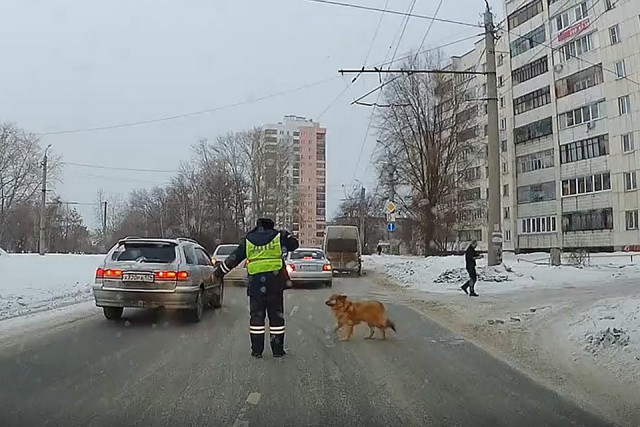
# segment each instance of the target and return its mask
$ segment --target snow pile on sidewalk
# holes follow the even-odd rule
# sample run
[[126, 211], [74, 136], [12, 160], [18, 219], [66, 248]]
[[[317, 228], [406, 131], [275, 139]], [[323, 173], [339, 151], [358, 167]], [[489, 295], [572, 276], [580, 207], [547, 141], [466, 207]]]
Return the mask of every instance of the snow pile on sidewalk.
[[635, 298], [620, 298], [606, 299], [588, 309], [577, 314], [575, 318], [568, 320], [569, 327], [566, 333], [568, 338], [577, 348], [581, 349], [595, 359], [597, 363], [616, 373], [620, 377], [640, 381], [640, 296]]
[[0, 320], [64, 306], [75, 303], [92, 299], [91, 286], [94, 280], [95, 270], [105, 256], [101, 255], [85, 255], [51, 254], [40, 256], [36, 254], [12, 254], [7, 256], [0, 256], [0, 272], [2, 272], [0, 282]]
[[[499, 293], [510, 292], [528, 288], [536, 289], [586, 285], [596, 283], [605, 283], [616, 278], [640, 278], [640, 257], [633, 258], [628, 254], [622, 254], [612, 257], [591, 256], [588, 266], [578, 268], [570, 265], [556, 266], [548, 265], [549, 254], [540, 253], [518, 255], [503, 253], [503, 265], [494, 267], [487, 267], [485, 258], [478, 260], [477, 269], [479, 280], [478, 288], [484, 293]], [[459, 287], [468, 279], [463, 256], [423, 257], [412, 256], [372, 255], [363, 257], [364, 268], [387, 277], [399, 285], [424, 291], [442, 293], [459, 292]]]
[[1, 248], [0, 249], [0, 256], [7, 255], [9, 254]]

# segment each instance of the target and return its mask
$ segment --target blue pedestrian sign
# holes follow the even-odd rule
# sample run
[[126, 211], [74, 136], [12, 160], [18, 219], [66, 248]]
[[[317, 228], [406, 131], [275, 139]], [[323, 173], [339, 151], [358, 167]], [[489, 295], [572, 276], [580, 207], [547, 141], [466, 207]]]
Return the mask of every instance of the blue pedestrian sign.
[[387, 231], [390, 232], [394, 232], [396, 229], [396, 224], [393, 222], [388, 222], [386, 226]]

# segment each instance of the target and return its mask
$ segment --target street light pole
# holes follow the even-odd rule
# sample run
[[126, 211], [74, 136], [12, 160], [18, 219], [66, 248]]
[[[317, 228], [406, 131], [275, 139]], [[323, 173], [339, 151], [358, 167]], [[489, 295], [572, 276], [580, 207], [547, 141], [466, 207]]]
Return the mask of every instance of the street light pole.
[[41, 202], [40, 213], [39, 236], [39, 254], [44, 256], [45, 252], [45, 226], [46, 204], [47, 180], [47, 172], [48, 154], [48, 150], [52, 147], [49, 144], [45, 150], [42, 163], [42, 187]]

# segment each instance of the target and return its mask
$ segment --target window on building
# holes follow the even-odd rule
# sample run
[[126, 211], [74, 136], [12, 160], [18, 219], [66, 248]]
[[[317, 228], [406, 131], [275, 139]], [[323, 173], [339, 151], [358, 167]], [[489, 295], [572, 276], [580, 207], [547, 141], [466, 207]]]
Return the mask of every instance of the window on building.
[[519, 174], [554, 167], [554, 149], [548, 149], [546, 150], [517, 157], [516, 160], [517, 171]]
[[615, 63], [615, 69], [616, 75], [618, 78], [622, 78], [626, 77], [627, 73], [626, 70], [625, 61], [624, 59]]
[[509, 219], [510, 217], [510, 207], [505, 207], [503, 210], [503, 218], [505, 219]]
[[562, 197], [593, 193], [603, 191], [611, 190], [610, 172], [597, 174], [581, 177], [562, 180]]
[[462, 201], [469, 201], [480, 200], [481, 198], [481, 190], [480, 186], [475, 188], [468, 189], [462, 190], [460, 190], [459, 195], [459, 200]]
[[514, 114], [516, 115], [541, 107], [550, 103], [551, 102], [550, 85], [526, 94], [514, 99], [513, 101], [514, 107]]
[[504, 54], [499, 54], [497, 58], [497, 66], [502, 66], [504, 63]]
[[595, 32], [591, 33], [568, 42], [560, 47], [558, 50], [558, 54], [560, 62], [565, 62], [577, 57], [579, 57], [585, 53], [591, 51], [594, 47], [594, 36]]
[[563, 232], [589, 231], [608, 230], [613, 229], [613, 213], [612, 208], [604, 208], [585, 211], [580, 211], [563, 214]]
[[514, 58], [524, 53], [545, 42], [546, 40], [545, 28], [544, 25], [540, 25], [540, 26], [512, 42], [510, 44], [510, 49], [511, 57]]
[[622, 150], [624, 153], [628, 153], [633, 151], [635, 150], [634, 143], [633, 133], [628, 133], [621, 135], [621, 140]]
[[501, 130], [505, 130], [507, 125], [507, 122], [505, 118], [501, 118], [500, 121], [500, 128]]
[[507, 140], [502, 140], [501, 143], [501, 152], [507, 152], [508, 147], [508, 143]]
[[603, 82], [603, 71], [601, 63], [593, 66], [573, 74], [565, 78], [559, 80], [555, 82], [556, 96], [558, 99], [568, 95], [579, 92], [600, 84]]
[[509, 196], [509, 184], [503, 184], [502, 193], [503, 196], [505, 197]]
[[517, 192], [517, 200], [519, 204], [523, 204], [532, 203], [555, 200], [556, 198], [556, 185], [555, 181], [518, 187]]
[[503, 76], [498, 76], [498, 88], [503, 87], [504, 83], [504, 81]]
[[632, 172], [625, 172], [624, 175], [625, 190], [628, 191], [636, 190], [637, 188], [636, 172]]
[[631, 211], [627, 211], [625, 212], [625, 216], [626, 230], [637, 230], [639, 227], [639, 219], [638, 210], [633, 210]]
[[504, 108], [505, 106], [505, 102], [504, 97], [500, 97], [499, 100], [499, 102], [500, 108]]
[[600, 119], [606, 116], [606, 105], [604, 100], [601, 100], [582, 107], [563, 113], [559, 117], [559, 125], [561, 129], [579, 125], [595, 120]]
[[611, 44], [614, 45], [620, 42], [621, 41], [621, 37], [619, 25], [616, 24], [615, 26], [609, 28], [609, 33]]
[[555, 216], [542, 216], [540, 217], [535, 217], [521, 218], [519, 221], [519, 234], [534, 234], [549, 233], [556, 232], [557, 228], [557, 222]]
[[467, 242], [470, 241], [474, 240], [478, 241], [482, 241], [482, 230], [462, 230], [458, 231], [458, 237], [459, 241]]
[[553, 117], [548, 117], [525, 125], [514, 129], [514, 143], [518, 144], [538, 139], [553, 134]]
[[630, 102], [630, 98], [628, 94], [618, 98], [618, 103], [619, 111], [620, 115], [629, 114], [631, 110]]
[[609, 154], [608, 145], [608, 136], [607, 134], [572, 142], [560, 146], [560, 154], [561, 164], [565, 164], [587, 159], [603, 156]]
[[508, 16], [508, 24], [509, 30], [511, 30], [526, 22], [543, 11], [543, 5], [542, 0], [535, 0], [526, 4], [515, 11]]
[[509, 241], [511, 241], [511, 231], [509, 230], [505, 230], [504, 233], [504, 240], [508, 242]]
[[462, 171], [460, 175], [461, 175], [462, 180], [468, 181], [480, 179], [482, 176], [481, 172], [481, 168], [482, 167], [478, 166], [476, 167], [472, 167]]
[[503, 174], [507, 174], [508, 172], [508, 163], [506, 162], [502, 162], [502, 172]]
[[615, 6], [616, 0], [605, 0], [605, 7], [607, 11], [608, 11], [614, 8]]
[[528, 63], [512, 71], [512, 79], [513, 85], [519, 84], [534, 78], [547, 72], [548, 72], [548, 57], [544, 55], [544, 57]]

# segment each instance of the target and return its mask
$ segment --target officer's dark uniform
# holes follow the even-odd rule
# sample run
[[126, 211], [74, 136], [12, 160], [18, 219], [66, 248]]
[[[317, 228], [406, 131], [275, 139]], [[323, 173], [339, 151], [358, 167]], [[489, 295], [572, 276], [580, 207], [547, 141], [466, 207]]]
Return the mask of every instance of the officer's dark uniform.
[[287, 231], [275, 230], [273, 221], [269, 219], [259, 219], [255, 228], [248, 233], [241, 241], [238, 248], [216, 269], [216, 276], [221, 277], [246, 259], [246, 265], [248, 276], [247, 292], [250, 302], [250, 331], [252, 356], [261, 358], [264, 348], [265, 322], [265, 310], [269, 318], [269, 330], [272, 352], [275, 357], [284, 356], [284, 337], [285, 329], [283, 299], [283, 292], [287, 286], [288, 276], [286, 272], [283, 258], [286, 253], [296, 250], [299, 245], [297, 239]]

